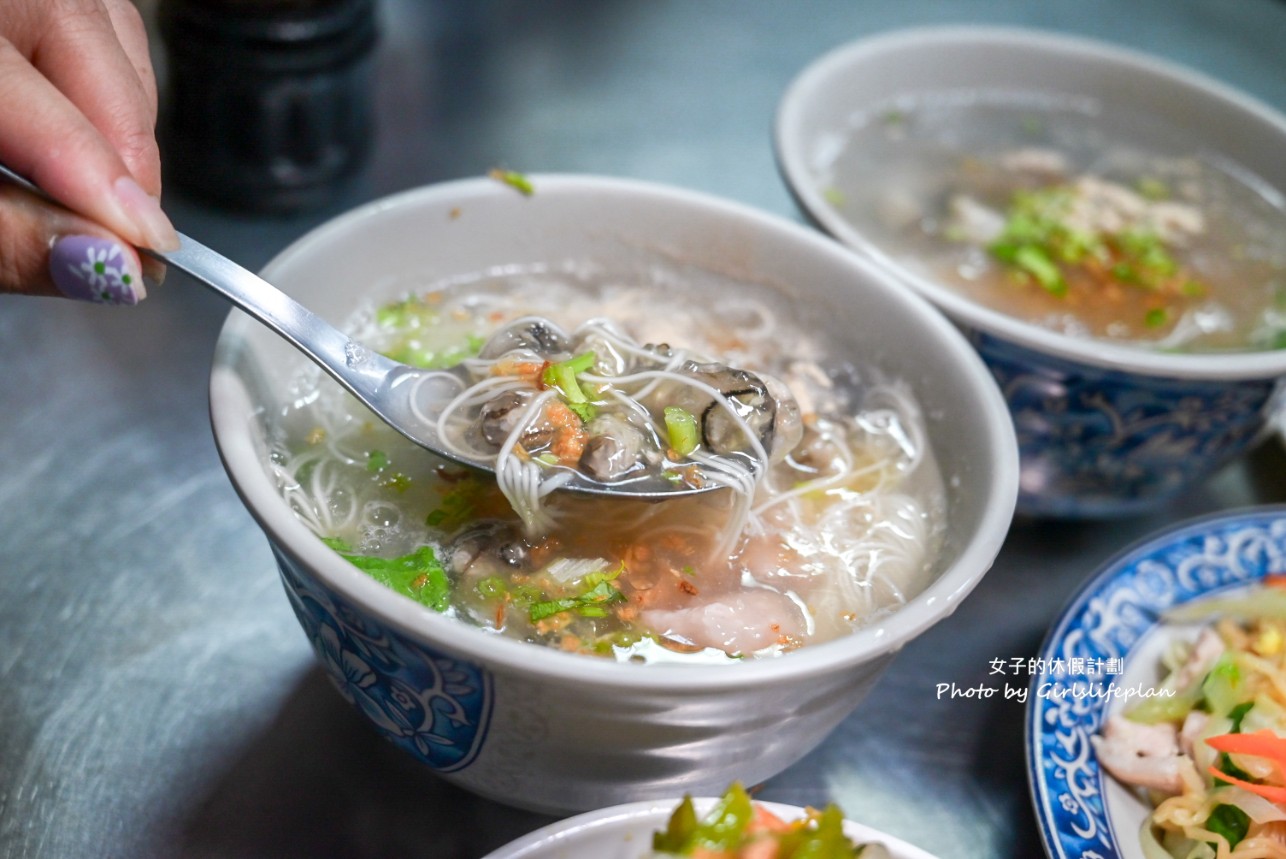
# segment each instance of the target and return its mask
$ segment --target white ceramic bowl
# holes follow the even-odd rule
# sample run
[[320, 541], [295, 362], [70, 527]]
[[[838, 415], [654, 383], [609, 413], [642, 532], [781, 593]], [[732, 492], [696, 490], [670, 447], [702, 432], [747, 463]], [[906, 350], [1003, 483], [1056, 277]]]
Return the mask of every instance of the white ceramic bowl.
[[996, 90], [1076, 97], [1097, 106], [1155, 117], [1202, 149], [1222, 153], [1286, 195], [1286, 116], [1209, 78], [1164, 61], [1093, 41], [1016, 28], [936, 27], [891, 32], [845, 45], [816, 60], [798, 75], [781, 100], [774, 130], [779, 169], [801, 209], [819, 227], [941, 308], [970, 338], [1002, 385], [1017, 427], [1023, 469], [1019, 511], [1054, 516], [1109, 516], [1154, 506], [1188, 487], [1260, 439], [1286, 385], [1286, 350], [1217, 354], [1185, 354], [1147, 350], [1057, 333], [977, 304], [939, 282], [902, 264], [859, 230], [826, 198], [826, 166], [851, 133], [852, 118], [904, 96]]
[[470, 180], [423, 188], [366, 205], [322, 226], [284, 251], [265, 270], [267, 278], [336, 324], [363, 302], [393, 299], [392, 285], [416, 275], [423, 283], [502, 267], [596, 261], [617, 269], [661, 263], [714, 271], [783, 288], [820, 309], [859, 363], [870, 363], [909, 383], [928, 415], [928, 433], [948, 486], [948, 531], [931, 586], [897, 612], [841, 640], [810, 646], [782, 658], [719, 666], [635, 665], [596, 660], [490, 635], [429, 611], [374, 582], [326, 547], [287, 509], [266, 469], [264, 415], [280, 408], [304, 359], [245, 315], [234, 311], [219, 339], [211, 382], [211, 410], [216, 442], [233, 483], [271, 541], [295, 612], [341, 692], [390, 740], [469, 791], [541, 811], [583, 810], [638, 799], [720, 791], [734, 779], [754, 784], [782, 770], [816, 746], [859, 702], [900, 647], [951, 612], [991, 565], [1008, 529], [1016, 497], [1017, 459], [1012, 429], [996, 386], [964, 339], [924, 301], [890, 285], [883, 275], [815, 232], [735, 204], [656, 185], [590, 177], [536, 176], [530, 198], [491, 180]]
[[[680, 800], [672, 800], [629, 803], [575, 816], [535, 831], [488, 855], [483, 859], [640, 859], [650, 853], [652, 833], [663, 829]], [[931, 854], [906, 842], [847, 819], [844, 825], [846, 835], [859, 844], [880, 844], [887, 848], [893, 859], [934, 859]], [[770, 802], [756, 802], [785, 821], [796, 820], [807, 812], [802, 808]], [[699, 817], [706, 814], [717, 800], [708, 797], [693, 799]]]

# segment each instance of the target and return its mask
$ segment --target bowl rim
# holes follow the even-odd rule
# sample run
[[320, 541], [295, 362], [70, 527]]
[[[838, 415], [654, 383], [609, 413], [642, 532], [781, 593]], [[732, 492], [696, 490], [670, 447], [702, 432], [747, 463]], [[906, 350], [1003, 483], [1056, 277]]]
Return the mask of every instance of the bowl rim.
[[808, 218], [849, 248], [868, 259], [926, 298], [953, 319], [969, 327], [1039, 352], [1093, 367], [1152, 376], [1199, 380], [1271, 379], [1286, 374], [1286, 349], [1236, 352], [1186, 353], [1154, 351], [1094, 338], [1077, 337], [1048, 329], [981, 305], [923, 275], [904, 268], [840, 216], [811, 181], [805, 142], [800, 131], [804, 114], [820, 93], [854, 64], [879, 54], [930, 51], [946, 46], [972, 47], [991, 56], [1002, 50], [1035, 47], [1084, 64], [1108, 63], [1169, 85], [1185, 88], [1193, 97], [1226, 104], [1274, 130], [1286, 147], [1286, 116], [1265, 103], [1203, 73], [1144, 52], [1095, 39], [1024, 27], [979, 25], [946, 25], [903, 28], [882, 32], [838, 46], [805, 66], [790, 82], [780, 98], [774, 118], [773, 143], [776, 165], [792, 197]]
[[[497, 671], [632, 691], [683, 691], [744, 688], [783, 679], [813, 677], [847, 665], [866, 662], [893, 651], [951, 613], [990, 568], [1008, 532], [1018, 495], [1018, 452], [1013, 426], [999, 389], [984, 364], [957, 329], [923, 299], [890, 283], [888, 276], [811, 229], [740, 203], [659, 183], [583, 174], [529, 174], [537, 194], [611, 195], [697, 210], [706, 215], [735, 219], [756, 229], [777, 232], [849, 269], [870, 288], [884, 290], [908, 308], [973, 383], [988, 431], [982, 443], [995, 467], [981, 478], [991, 501], [980, 514], [978, 527], [963, 539], [958, 555], [926, 589], [884, 620], [832, 641], [811, 645], [777, 659], [748, 660], [732, 665], [632, 664], [571, 654], [476, 630], [394, 593], [344, 561], [292, 514], [263, 469], [250, 427], [254, 405], [237, 396], [241, 386], [232, 367], [241, 333], [260, 325], [238, 309], [230, 313], [216, 342], [210, 384], [210, 414], [216, 447], [234, 487], [273, 545], [311, 569], [328, 587], [414, 641]], [[371, 201], [323, 223], [283, 249], [262, 271], [268, 279], [286, 261], [334, 238], [362, 220], [382, 212], [418, 209], [448, 200], [453, 205], [517, 192], [492, 179], [473, 178], [428, 185]]]

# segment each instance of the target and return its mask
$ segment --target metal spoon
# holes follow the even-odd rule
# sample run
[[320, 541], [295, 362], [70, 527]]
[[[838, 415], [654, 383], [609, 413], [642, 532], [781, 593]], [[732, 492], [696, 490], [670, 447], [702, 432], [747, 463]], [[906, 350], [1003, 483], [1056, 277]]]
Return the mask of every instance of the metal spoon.
[[[428, 371], [391, 360], [352, 339], [254, 273], [181, 233], [179, 250], [163, 252], [139, 247], [139, 251], [183, 272], [225, 298], [295, 346], [373, 412], [380, 419], [413, 442], [443, 458], [473, 468], [494, 473], [494, 466], [484, 461], [473, 460], [447, 448], [436, 432], [436, 423], [432, 418], [459, 389], [443, 390], [443, 371]], [[718, 487], [713, 481], [700, 488], [652, 475], [610, 483], [598, 482], [578, 471], [561, 489], [601, 495], [653, 500], [694, 494]], [[0, 176], [57, 206], [57, 202], [31, 182], [0, 163]]]

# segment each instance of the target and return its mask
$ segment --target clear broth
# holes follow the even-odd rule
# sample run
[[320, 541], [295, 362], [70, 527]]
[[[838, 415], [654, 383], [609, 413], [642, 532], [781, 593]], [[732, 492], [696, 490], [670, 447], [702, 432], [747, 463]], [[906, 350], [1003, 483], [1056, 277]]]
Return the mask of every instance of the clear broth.
[[[1199, 352], [1257, 350], [1286, 347], [1286, 212], [1281, 194], [1241, 167], [1193, 145], [1189, 137], [1151, 117], [1124, 113], [1087, 99], [1004, 92], [940, 93], [897, 100], [854, 117], [845, 137], [817, 167], [823, 193], [860, 234], [901, 265], [992, 309], [1070, 335], [1117, 341], [1150, 348]], [[1204, 229], [1168, 249], [1191, 288], [1168, 296], [1123, 282], [1089, 284], [1070, 277], [1065, 295], [1054, 295], [996, 258], [985, 246], [951, 235], [951, 200], [962, 194], [1002, 214], [1015, 193], [1085, 176], [1096, 177], [1142, 195], [1148, 192], [1199, 212]], [[1067, 165], [1063, 178], [1012, 169], [1012, 157], [1023, 152], [1055, 152]]]

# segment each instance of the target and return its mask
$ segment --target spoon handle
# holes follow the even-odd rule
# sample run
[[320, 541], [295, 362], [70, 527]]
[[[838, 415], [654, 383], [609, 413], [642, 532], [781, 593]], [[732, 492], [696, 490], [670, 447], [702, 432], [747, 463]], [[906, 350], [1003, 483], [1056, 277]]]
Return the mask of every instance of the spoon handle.
[[257, 275], [180, 232], [180, 247], [177, 251], [159, 252], [148, 249], [139, 250], [183, 272], [225, 298], [275, 332], [311, 358], [338, 381], [361, 399], [367, 402], [394, 366], [392, 362], [369, 350]]
[[[284, 338], [311, 358], [359, 399], [369, 403], [395, 364], [354, 341], [317, 315], [255, 274], [186, 235], [180, 234], [180, 249], [163, 253], [142, 247], [137, 250], [183, 272], [225, 298]], [[35, 184], [0, 163], [0, 176], [54, 205], [61, 205]]]

